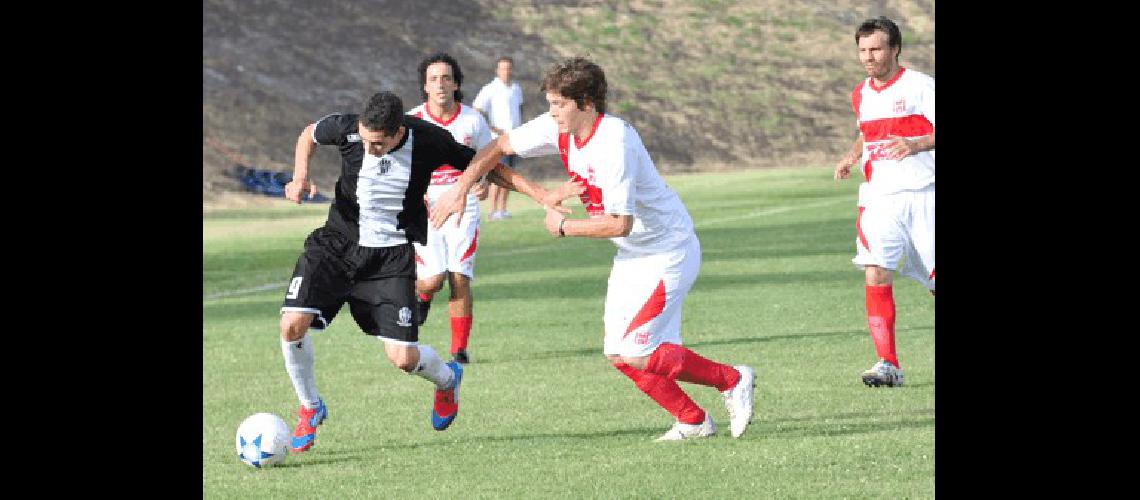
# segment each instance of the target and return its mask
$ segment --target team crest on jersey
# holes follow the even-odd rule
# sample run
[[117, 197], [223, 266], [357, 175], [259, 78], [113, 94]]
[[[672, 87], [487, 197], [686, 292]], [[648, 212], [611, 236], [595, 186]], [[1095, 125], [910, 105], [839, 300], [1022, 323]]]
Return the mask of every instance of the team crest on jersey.
[[380, 159], [379, 164], [380, 174], [383, 175], [388, 173], [391, 167], [391, 160], [386, 157]]
[[906, 106], [905, 99], [898, 99], [894, 104], [893, 112], [898, 113], [904, 113], [906, 110]]
[[352, 133], [346, 136], [346, 138], [348, 142], [360, 142], [361, 140], [360, 135], [356, 133]]
[[404, 306], [398, 312], [398, 317], [397, 326], [408, 327], [412, 326], [411, 323], [412, 313], [409, 307]]

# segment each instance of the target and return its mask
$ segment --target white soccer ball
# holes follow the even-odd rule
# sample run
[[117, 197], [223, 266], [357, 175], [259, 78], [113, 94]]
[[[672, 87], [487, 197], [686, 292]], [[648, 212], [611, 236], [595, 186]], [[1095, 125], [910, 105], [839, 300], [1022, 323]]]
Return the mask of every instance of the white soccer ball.
[[236, 436], [236, 450], [241, 461], [253, 467], [260, 468], [278, 465], [284, 462], [290, 449], [291, 436], [287, 425], [282, 419], [272, 413], [257, 413], [246, 418], [238, 428]]

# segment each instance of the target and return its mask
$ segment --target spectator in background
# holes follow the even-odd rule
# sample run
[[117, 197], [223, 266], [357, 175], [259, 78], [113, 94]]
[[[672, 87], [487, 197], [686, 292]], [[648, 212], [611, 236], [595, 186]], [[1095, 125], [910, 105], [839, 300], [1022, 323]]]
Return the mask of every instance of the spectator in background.
[[[473, 107], [486, 115], [491, 128], [493, 139], [520, 125], [522, 121], [522, 113], [523, 97], [520, 85], [516, 81], [512, 81], [513, 61], [510, 57], [504, 56], [496, 61], [496, 77], [479, 91], [473, 102]], [[492, 183], [490, 187], [491, 211], [488, 218], [494, 220], [509, 218], [510, 215], [506, 208], [508, 190]], [[512, 154], [502, 157], [502, 163], [514, 169], [517, 156]]]

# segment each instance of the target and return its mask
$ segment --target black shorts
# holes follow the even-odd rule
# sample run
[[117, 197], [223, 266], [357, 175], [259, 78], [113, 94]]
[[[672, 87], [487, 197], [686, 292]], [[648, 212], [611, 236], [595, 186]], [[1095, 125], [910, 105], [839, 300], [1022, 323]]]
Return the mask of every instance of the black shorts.
[[348, 302], [351, 314], [363, 333], [401, 342], [414, 343], [418, 341], [418, 328], [413, 315], [415, 304], [415, 272], [414, 249], [411, 243], [390, 247], [375, 248], [359, 246], [338, 233], [322, 227], [313, 231], [305, 240], [304, 251], [297, 261], [281, 310], [316, 314], [310, 328], [321, 330], [329, 326], [343, 305]]

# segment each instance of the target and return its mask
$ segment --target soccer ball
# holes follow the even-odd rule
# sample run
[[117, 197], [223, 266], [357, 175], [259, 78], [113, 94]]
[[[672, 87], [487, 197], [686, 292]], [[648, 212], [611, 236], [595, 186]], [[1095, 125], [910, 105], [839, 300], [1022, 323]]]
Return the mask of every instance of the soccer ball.
[[280, 464], [284, 462], [290, 449], [290, 432], [285, 422], [276, 415], [269, 413], [257, 413], [246, 418], [238, 428], [236, 436], [236, 448], [238, 455], [242, 462], [255, 468], [268, 467]]

